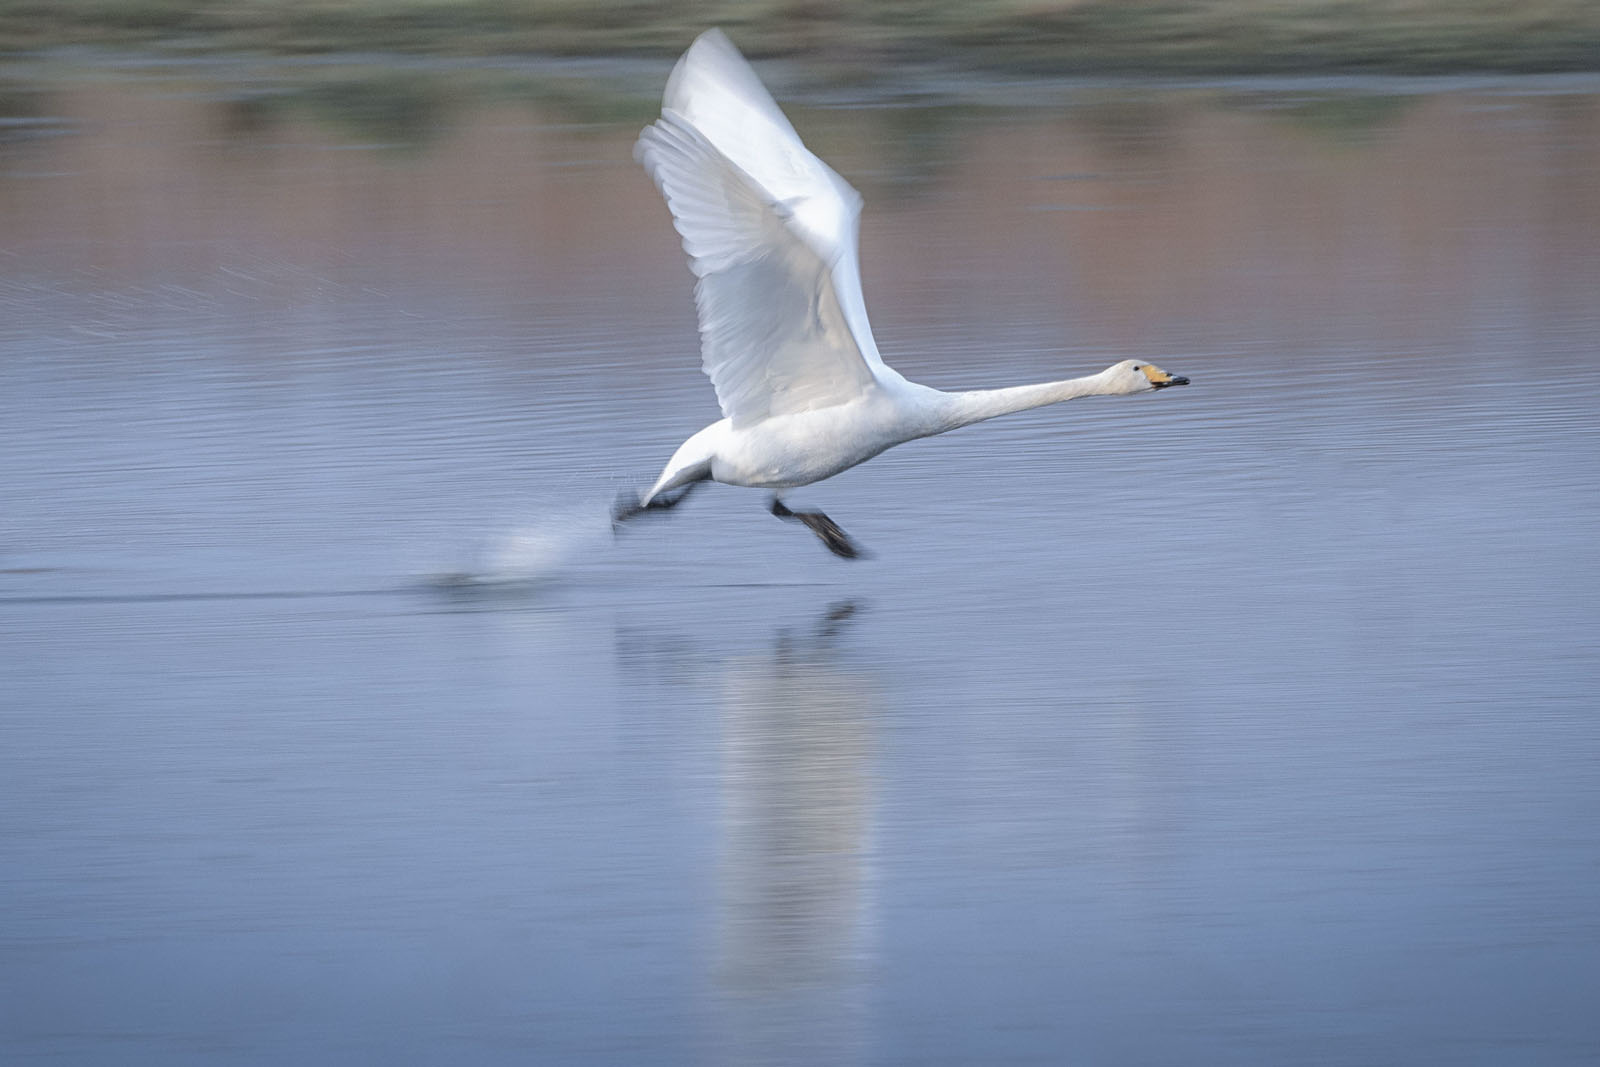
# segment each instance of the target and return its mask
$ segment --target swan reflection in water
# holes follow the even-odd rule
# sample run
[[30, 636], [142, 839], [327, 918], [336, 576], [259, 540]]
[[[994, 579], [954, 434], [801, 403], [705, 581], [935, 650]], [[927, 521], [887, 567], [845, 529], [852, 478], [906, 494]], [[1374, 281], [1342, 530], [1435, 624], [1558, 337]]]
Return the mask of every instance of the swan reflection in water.
[[810, 628], [780, 631], [771, 649], [724, 663], [722, 757], [723, 820], [720, 851], [717, 970], [727, 1058], [735, 1063], [806, 1062], [841, 1064], [865, 1058], [865, 1002], [872, 936], [873, 733], [878, 696], [872, 675], [851, 665], [841, 639], [859, 608], [848, 602], [834, 605]]

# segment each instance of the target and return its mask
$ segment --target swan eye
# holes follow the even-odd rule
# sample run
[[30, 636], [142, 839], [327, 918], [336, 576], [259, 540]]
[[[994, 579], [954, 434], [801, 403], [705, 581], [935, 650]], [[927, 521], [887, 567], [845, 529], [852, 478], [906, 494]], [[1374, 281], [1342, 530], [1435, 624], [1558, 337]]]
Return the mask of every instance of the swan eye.
[[1131, 370], [1137, 371], [1141, 371], [1143, 368], [1139, 365], [1134, 365]]

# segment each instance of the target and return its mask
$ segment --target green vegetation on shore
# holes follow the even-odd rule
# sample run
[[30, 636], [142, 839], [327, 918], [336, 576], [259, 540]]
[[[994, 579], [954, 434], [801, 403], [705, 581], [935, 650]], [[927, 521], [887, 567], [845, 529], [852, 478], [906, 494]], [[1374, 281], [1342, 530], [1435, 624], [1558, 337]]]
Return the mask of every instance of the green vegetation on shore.
[[312, 0], [0, 0], [0, 49], [14, 52], [77, 44], [158, 47], [186, 52], [255, 51], [277, 52], [386, 51], [447, 55], [540, 54], [668, 56], [679, 52], [701, 28], [721, 24], [752, 55], [825, 54], [846, 63], [941, 60], [1053, 73], [1178, 73], [1371, 71], [1395, 72], [1600, 70], [1600, 4], [1592, 0], [956, 0], [895, 0], [854, 4], [835, 0]]

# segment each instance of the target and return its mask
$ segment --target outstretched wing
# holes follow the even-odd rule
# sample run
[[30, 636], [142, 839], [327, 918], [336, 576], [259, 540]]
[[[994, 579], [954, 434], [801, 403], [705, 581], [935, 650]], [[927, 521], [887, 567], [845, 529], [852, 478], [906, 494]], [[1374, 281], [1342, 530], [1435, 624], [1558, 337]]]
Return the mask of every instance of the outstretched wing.
[[856, 242], [860, 197], [805, 147], [745, 61], [719, 31], [703, 34], [682, 58], [669, 79], [661, 119], [642, 133], [635, 153], [664, 194], [695, 274], [704, 369], [714, 384], [724, 414], [741, 426], [774, 415], [842, 403], [895, 373], [882, 364], [871, 335], [860, 290]]

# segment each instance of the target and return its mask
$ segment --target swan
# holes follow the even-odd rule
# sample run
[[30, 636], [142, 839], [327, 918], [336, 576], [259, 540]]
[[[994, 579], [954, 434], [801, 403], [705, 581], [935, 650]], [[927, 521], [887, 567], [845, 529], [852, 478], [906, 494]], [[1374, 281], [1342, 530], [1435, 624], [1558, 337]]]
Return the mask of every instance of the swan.
[[642, 131], [633, 152], [663, 194], [694, 274], [703, 369], [713, 384], [724, 418], [691, 435], [674, 453], [654, 483], [644, 493], [623, 492], [612, 512], [614, 528], [638, 515], [674, 507], [705, 481], [772, 490], [770, 513], [808, 526], [838, 557], [857, 558], [862, 550], [822, 512], [790, 510], [780, 492], [824, 480], [902, 443], [1011, 413], [1086, 396], [1136, 394], [1189, 383], [1148, 362], [1129, 359], [1084, 377], [997, 389], [946, 392], [909, 381], [882, 361], [869, 325], [861, 288], [857, 244], [861, 197], [844, 179], [808, 150], [748, 63], [720, 30], [711, 28], [696, 39], [668, 76], [660, 118]]

